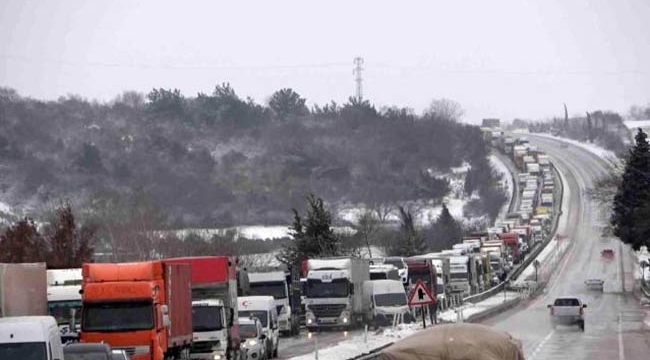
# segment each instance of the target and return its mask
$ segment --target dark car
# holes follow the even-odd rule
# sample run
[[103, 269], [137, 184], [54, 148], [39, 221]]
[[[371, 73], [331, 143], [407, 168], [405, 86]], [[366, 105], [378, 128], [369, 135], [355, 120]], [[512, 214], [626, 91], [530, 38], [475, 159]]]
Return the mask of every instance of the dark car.
[[75, 343], [73, 344], [67, 345], [63, 348], [65, 360], [113, 360], [110, 346], [102, 343]]

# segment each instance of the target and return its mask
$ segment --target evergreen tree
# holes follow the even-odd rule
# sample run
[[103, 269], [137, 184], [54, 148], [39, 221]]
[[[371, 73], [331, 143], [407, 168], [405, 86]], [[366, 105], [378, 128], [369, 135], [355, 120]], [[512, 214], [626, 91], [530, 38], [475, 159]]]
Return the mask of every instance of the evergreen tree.
[[430, 228], [427, 232], [427, 239], [429, 244], [429, 248], [434, 251], [439, 251], [445, 249], [449, 249], [460, 240], [463, 234], [462, 226], [457, 222], [450, 213], [445, 203], [443, 203], [442, 211], [434, 223], [432, 223]]
[[340, 239], [333, 231], [331, 224], [332, 220], [331, 213], [325, 209], [323, 200], [313, 194], [308, 194], [306, 198], [308, 203], [307, 215], [305, 219], [302, 218], [296, 209], [292, 209], [294, 215], [292, 225], [289, 229], [292, 236], [294, 239], [284, 246], [282, 251], [278, 259], [286, 264], [297, 265], [304, 259], [324, 257], [341, 255]]
[[396, 247], [392, 252], [396, 255], [408, 257], [425, 253], [427, 247], [424, 238], [421, 233], [416, 230], [414, 224], [413, 216], [411, 212], [400, 205], [398, 208], [400, 215], [400, 240]]
[[83, 263], [92, 261], [93, 248], [91, 244], [98, 229], [94, 226], [77, 227], [71, 205], [67, 204], [56, 211], [56, 217], [52, 224], [48, 227], [46, 235], [50, 245], [50, 250], [47, 255], [47, 262], [48, 268], [60, 269], [65, 268], [80, 268]]
[[636, 143], [627, 160], [621, 182], [614, 200], [611, 222], [614, 229], [614, 234], [620, 238], [624, 243], [629, 244], [637, 251], [642, 245], [650, 245], [650, 201], [650, 145], [647, 140], [647, 136], [640, 128], [635, 138]]
[[46, 252], [45, 243], [42, 237], [38, 232], [32, 219], [24, 218], [6, 229], [4, 233], [0, 236], [0, 247], [2, 250], [0, 253], [0, 262], [7, 263], [40, 262], [44, 261]]

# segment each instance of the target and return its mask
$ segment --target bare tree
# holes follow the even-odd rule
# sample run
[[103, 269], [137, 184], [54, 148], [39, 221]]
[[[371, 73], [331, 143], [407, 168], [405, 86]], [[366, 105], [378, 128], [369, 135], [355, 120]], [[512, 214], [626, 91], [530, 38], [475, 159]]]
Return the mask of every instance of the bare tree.
[[361, 239], [366, 247], [368, 251], [368, 256], [372, 259], [372, 253], [371, 246], [373, 243], [373, 238], [377, 230], [379, 225], [379, 221], [371, 211], [365, 211], [359, 215], [357, 220], [357, 224], [355, 227], [357, 234]]
[[460, 104], [454, 100], [444, 99], [436, 99], [432, 100], [429, 106], [425, 111], [426, 116], [449, 120], [452, 121], [458, 121], [464, 115], [464, 111]]

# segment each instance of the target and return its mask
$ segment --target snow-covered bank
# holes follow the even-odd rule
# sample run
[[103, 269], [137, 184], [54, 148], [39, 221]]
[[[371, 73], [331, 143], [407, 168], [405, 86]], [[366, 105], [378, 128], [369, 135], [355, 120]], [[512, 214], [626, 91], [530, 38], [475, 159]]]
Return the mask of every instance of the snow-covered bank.
[[514, 188], [513, 179], [512, 175], [507, 167], [500, 158], [494, 155], [490, 155], [488, 159], [492, 168], [498, 173], [501, 174], [501, 184], [505, 191], [507, 196], [507, 200], [502, 207], [497, 218], [501, 219], [505, 218], [512, 200]]

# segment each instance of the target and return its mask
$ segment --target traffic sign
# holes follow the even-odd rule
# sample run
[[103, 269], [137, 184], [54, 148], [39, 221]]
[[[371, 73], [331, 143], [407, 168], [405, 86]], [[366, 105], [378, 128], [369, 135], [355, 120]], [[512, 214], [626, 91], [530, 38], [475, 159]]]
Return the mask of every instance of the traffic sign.
[[409, 306], [422, 305], [435, 303], [435, 299], [431, 293], [422, 280], [418, 280], [411, 292], [409, 296], [408, 303]]

